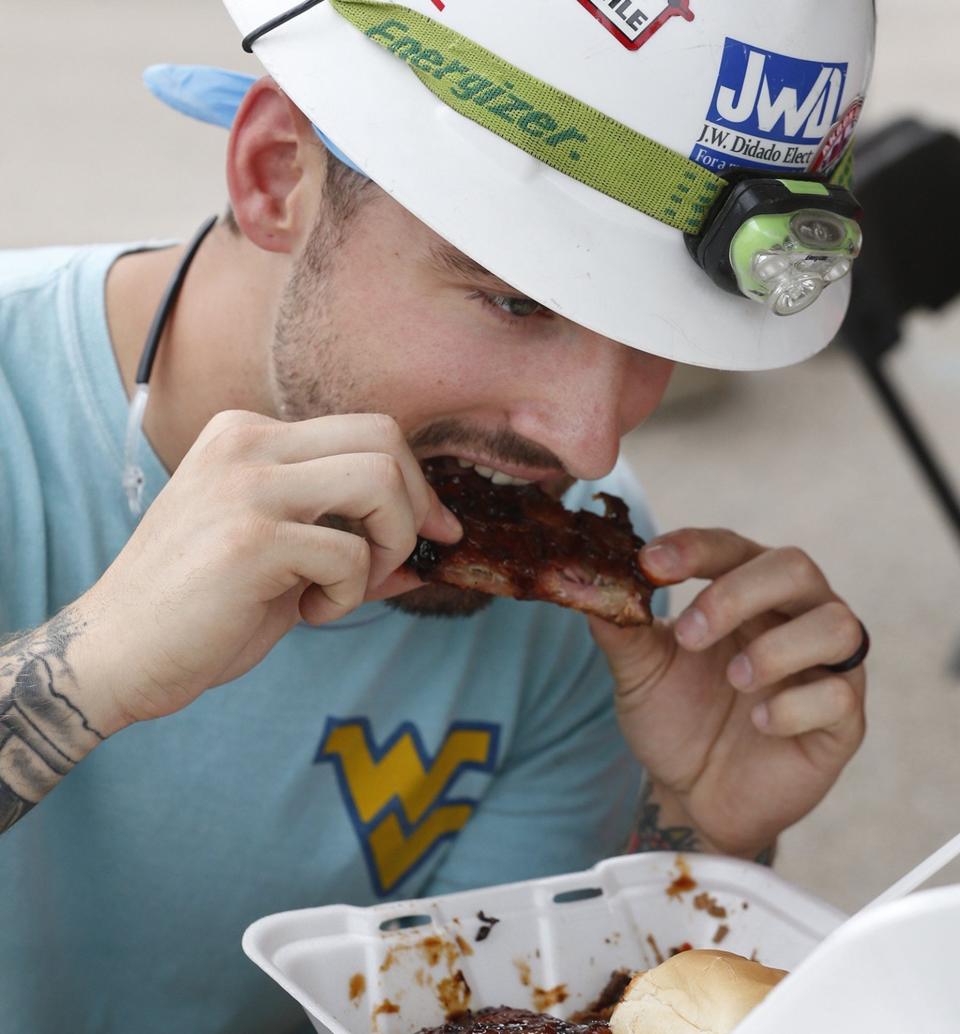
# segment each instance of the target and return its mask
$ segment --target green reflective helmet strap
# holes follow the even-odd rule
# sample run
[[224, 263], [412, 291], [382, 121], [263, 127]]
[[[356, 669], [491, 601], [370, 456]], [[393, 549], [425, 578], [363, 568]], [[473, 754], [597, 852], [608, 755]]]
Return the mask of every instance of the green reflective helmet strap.
[[668, 225], [685, 232], [698, 233], [719, 193], [726, 187], [725, 181], [692, 161], [525, 72], [463, 36], [425, 16], [400, 5], [369, 0], [329, 0], [333, 7], [347, 20], [407, 66], [441, 102], [553, 168]]
[[830, 175], [828, 181], [832, 185], [844, 188], [848, 191], [852, 189], [854, 177], [854, 150], [851, 142]]
[[678, 230], [697, 233], [726, 182], [692, 161], [529, 74], [438, 22], [400, 5], [369, 0], [330, 0], [337, 12], [404, 63], [440, 101], [549, 166]]
[[[784, 224], [746, 224], [755, 216], [824, 208], [834, 210], [840, 193], [850, 202], [840, 206], [852, 221], [858, 206], [845, 189], [853, 175], [850, 148], [831, 176], [832, 186], [805, 180], [756, 180], [775, 185], [778, 196], [810, 195], [804, 206], [794, 200], [781, 212], [752, 212], [742, 203], [751, 193], [740, 191], [737, 204], [731, 207], [729, 200], [743, 185], [711, 173], [693, 161], [535, 77], [433, 19], [401, 5], [377, 0], [328, 0], [343, 18], [407, 66], [441, 102], [551, 167], [659, 221], [683, 232], [694, 258], [724, 289], [757, 297], [758, 286], [746, 254], [751, 242], [784, 241]], [[725, 213], [721, 260], [715, 254], [719, 211]], [[741, 226], [745, 232], [738, 238], [736, 274], [731, 265], [731, 244]], [[741, 177], [758, 176], [755, 171], [741, 170]], [[739, 218], [732, 231], [731, 212]], [[706, 246], [702, 238], [711, 235], [712, 245]]]

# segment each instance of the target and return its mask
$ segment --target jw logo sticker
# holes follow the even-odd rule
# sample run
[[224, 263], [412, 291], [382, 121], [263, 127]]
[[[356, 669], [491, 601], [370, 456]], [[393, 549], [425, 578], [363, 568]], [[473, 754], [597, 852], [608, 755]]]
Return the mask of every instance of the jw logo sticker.
[[693, 160], [718, 174], [731, 167], [751, 167], [780, 172], [806, 171], [815, 160], [819, 146], [837, 121], [846, 83], [848, 65], [844, 62], [819, 62], [782, 55], [728, 38], [725, 43], [718, 79], [702, 132], [690, 156]]
[[667, 21], [679, 16], [688, 21], [693, 21], [695, 16], [690, 6], [691, 0], [670, 0], [665, 4], [660, 0], [652, 0], [649, 4], [643, 0], [579, 0], [580, 4], [596, 18], [629, 50], [639, 50]]
[[334, 764], [340, 790], [365, 855], [373, 885], [380, 896], [387, 895], [428, 858], [435, 849], [462, 829], [477, 806], [476, 799], [451, 797], [454, 785], [466, 770], [492, 772], [497, 755], [499, 726], [483, 723], [453, 723], [435, 756], [430, 757], [415, 726], [406, 722], [381, 745], [375, 744], [367, 718], [341, 719], [330, 718], [314, 761]]

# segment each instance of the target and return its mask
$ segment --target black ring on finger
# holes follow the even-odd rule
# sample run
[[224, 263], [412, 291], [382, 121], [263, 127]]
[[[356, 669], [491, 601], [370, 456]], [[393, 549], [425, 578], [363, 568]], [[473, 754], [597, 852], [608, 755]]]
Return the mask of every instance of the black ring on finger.
[[855, 653], [845, 660], [839, 663], [822, 665], [828, 670], [834, 673], [841, 674], [848, 672], [861, 665], [868, 654], [871, 644], [869, 635], [865, 627], [862, 622], [858, 622], [860, 626], [862, 637], [861, 642]]

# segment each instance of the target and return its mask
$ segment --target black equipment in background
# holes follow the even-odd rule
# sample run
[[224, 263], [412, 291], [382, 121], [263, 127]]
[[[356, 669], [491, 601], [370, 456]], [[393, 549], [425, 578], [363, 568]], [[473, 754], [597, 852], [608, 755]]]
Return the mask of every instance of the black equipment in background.
[[903, 119], [857, 141], [854, 193], [864, 208], [864, 247], [854, 271], [851, 306], [840, 333], [840, 342], [856, 357], [926, 478], [960, 541], [960, 499], [884, 366], [884, 356], [901, 341], [903, 320], [913, 309], [939, 310], [960, 293], [960, 234], [960, 139], [948, 132], [932, 129], [913, 119]]

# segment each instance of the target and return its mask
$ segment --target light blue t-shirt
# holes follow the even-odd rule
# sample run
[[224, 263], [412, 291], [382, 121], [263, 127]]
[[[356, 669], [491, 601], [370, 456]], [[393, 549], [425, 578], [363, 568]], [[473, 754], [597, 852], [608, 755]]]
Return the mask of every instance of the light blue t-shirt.
[[[294, 628], [256, 669], [167, 718], [130, 727], [96, 749], [43, 802], [0, 838], [0, 884], [4, 889], [0, 942], [0, 1029], [9, 1034], [82, 1032], [280, 1034], [306, 1029], [300, 1008], [242, 955], [239, 939], [249, 922], [274, 911], [338, 902], [366, 904], [580, 869], [624, 848], [640, 775], [616, 728], [606, 664], [592, 644], [583, 616], [557, 607], [498, 599], [482, 614], [461, 621], [413, 618], [372, 603], [333, 625]], [[103, 291], [109, 266], [128, 246], [0, 252], [0, 633], [37, 626], [96, 582], [135, 528], [121, 485], [126, 400], [108, 335]], [[599, 486], [628, 498], [640, 535], [650, 531], [639, 489], [626, 471], [619, 470]], [[140, 444], [149, 504], [168, 477], [145, 441]], [[597, 486], [579, 485], [569, 503], [583, 506]]]

